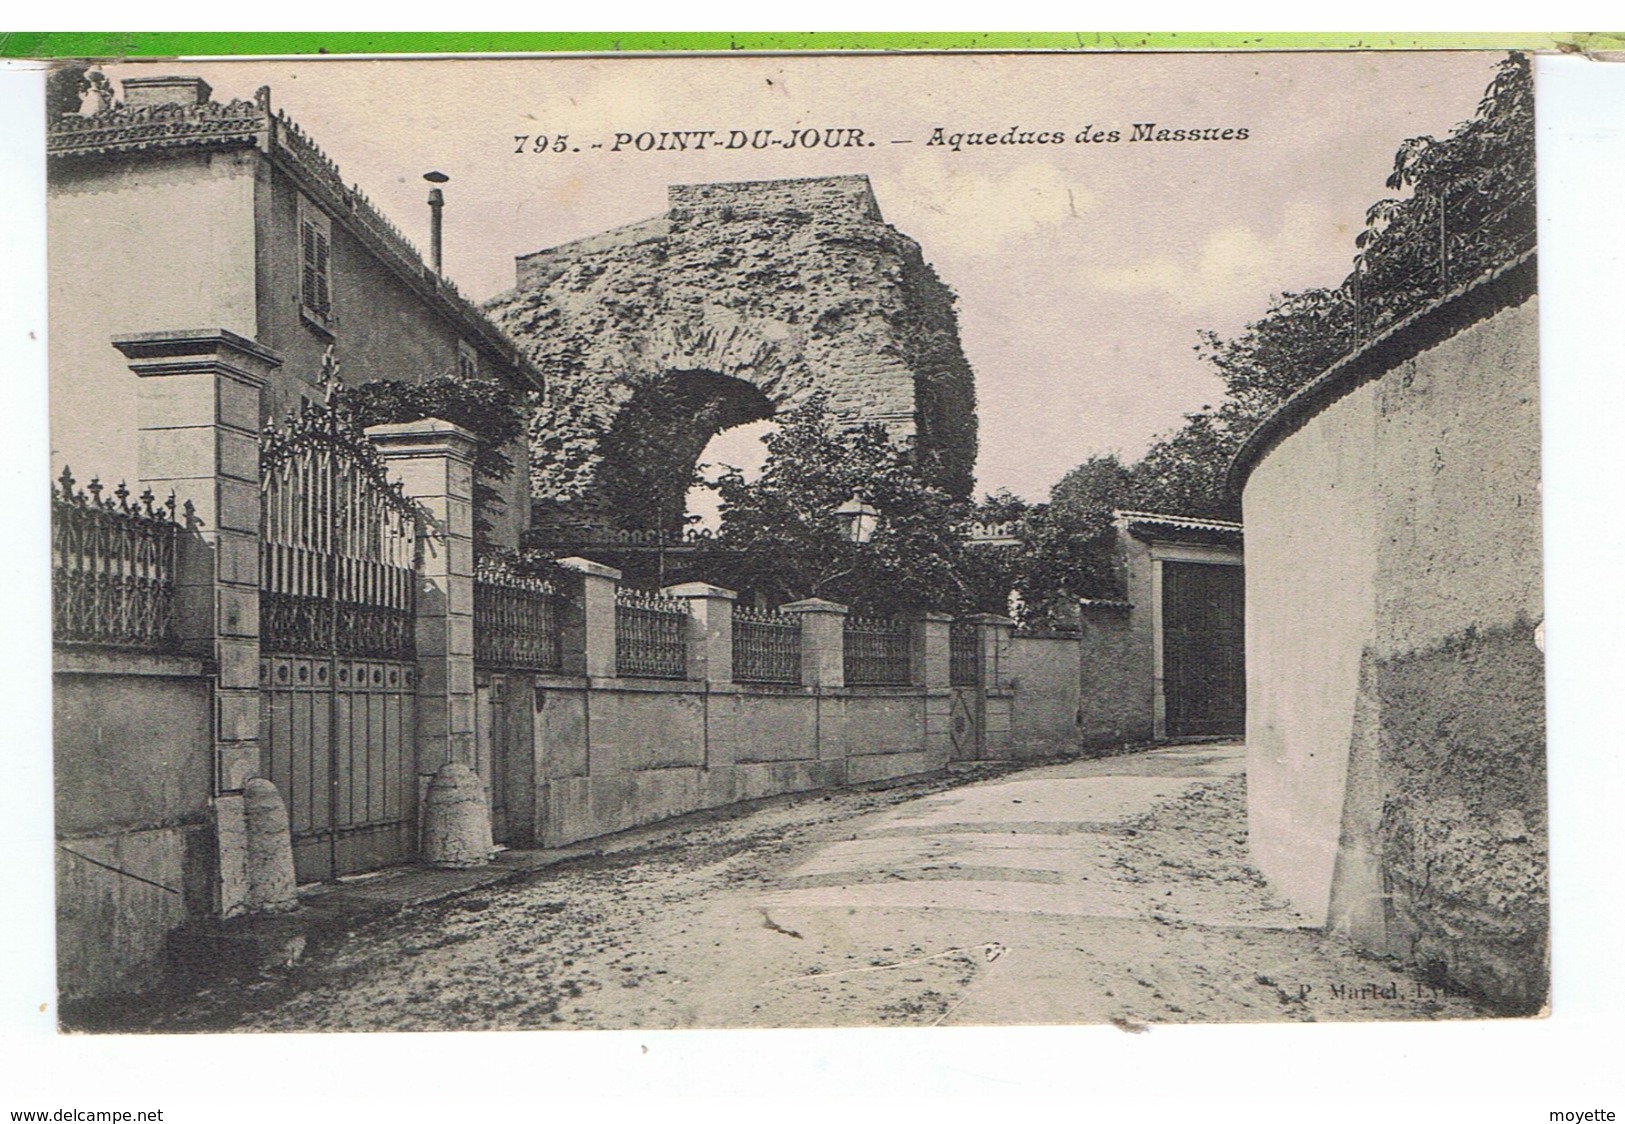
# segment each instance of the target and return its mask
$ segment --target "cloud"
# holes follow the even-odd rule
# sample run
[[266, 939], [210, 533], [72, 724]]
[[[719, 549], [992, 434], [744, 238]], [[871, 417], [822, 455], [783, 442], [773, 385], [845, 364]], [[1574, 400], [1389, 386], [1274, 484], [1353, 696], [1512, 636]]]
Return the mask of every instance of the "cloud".
[[1354, 250], [1349, 240], [1346, 252], [1336, 248], [1347, 233], [1346, 217], [1299, 202], [1285, 208], [1271, 230], [1254, 225], [1228, 225], [1208, 232], [1190, 254], [1165, 253], [1127, 264], [1098, 263], [1081, 271], [1080, 282], [1099, 293], [1124, 297], [1163, 297], [1184, 314], [1204, 314], [1231, 309], [1240, 293], [1257, 305], [1265, 294], [1340, 281]]
[[1046, 237], [1062, 224], [1083, 220], [1103, 207], [1099, 196], [1081, 183], [1073, 182], [1053, 160], [1026, 160], [989, 172], [973, 170], [972, 159], [961, 154], [934, 161], [915, 161], [904, 165], [888, 191], [877, 185], [887, 219], [930, 246], [933, 255], [980, 256], [1008, 251], [1011, 242]]

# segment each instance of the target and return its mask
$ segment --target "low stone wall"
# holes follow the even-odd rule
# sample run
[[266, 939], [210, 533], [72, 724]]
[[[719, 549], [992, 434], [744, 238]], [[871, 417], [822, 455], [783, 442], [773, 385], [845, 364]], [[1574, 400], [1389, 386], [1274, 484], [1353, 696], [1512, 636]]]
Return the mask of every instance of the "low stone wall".
[[1074, 754], [1080, 750], [1080, 727], [1082, 723], [1080, 665], [1080, 637], [1075, 634], [1017, 635], [1012, 638], [1004, 667], [1012, 694], [1006, 757], [1018, 760]]
[[1086, 602], [1080, 615], [1079, 656], [1079, 744], [1088, 749], [1104, 751], [1152, 741], [1154, 734], [1154, 668], [1149, 625], [1142, 618], [1148, 616], [1148, 609], [1136, 614], [1127, 603], [1096, 606]]
[[879, 782], [940, 771], [949, 759], [946, 726], [948, 691], [917, 688], [775, 688], [624, 679], [608, 680], [547, 676], [536, 679], [535, 775], [537, 779], [535, 836], [543, 846], [558, 846], [699, 810], [762, 797], [843, 785]]
[[1313, 384], [1256, 435], [1238, 461], [1248, 530], [1247, 609], [1250, 840], [1259, 868], [1302, 910], [1368, 946], [1398, 954], [1513, 1013], [1539, 1010], [1547, 992], [1546, 798], [1543, 659], [1535, 634], [1541, 615], [1537, 306], [1532, 256], [1407, 322]]
[[156, 655], [58, 650], [54, 670], [54, 758], [57, 853], [56, 888], [59, 996], [65, 1002], [145, 989], [161, 979], [168, 936], [188, 920], [209, 915], [213, 906], [215, 834], [211, 821], [212, 683], [198, 660]]

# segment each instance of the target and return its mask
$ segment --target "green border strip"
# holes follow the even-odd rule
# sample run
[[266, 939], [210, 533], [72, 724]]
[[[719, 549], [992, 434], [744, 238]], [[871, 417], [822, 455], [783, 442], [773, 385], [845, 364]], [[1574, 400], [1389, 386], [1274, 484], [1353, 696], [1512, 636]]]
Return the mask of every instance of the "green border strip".
[[942, 32], [328, 32], [0, 32], [0, 58], [171, 58], [184, 56], [521, 54], [774, 51], [1151, 50], [1201, 49], [1336, 50], [1516, 49], [1531, 51], [1593, 51], [1625, 49], [1625, 33], [1414, 33]]

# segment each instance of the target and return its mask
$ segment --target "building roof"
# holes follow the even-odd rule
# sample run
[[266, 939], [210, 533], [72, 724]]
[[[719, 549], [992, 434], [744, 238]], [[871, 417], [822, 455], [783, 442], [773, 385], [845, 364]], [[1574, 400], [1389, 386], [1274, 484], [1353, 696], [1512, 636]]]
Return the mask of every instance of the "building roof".
[[1243, 524], [1236, 522], [1140, 511], [1118, 510], [1113, 513], [1116, 524], [1137, 538], [1202, 543], [1220, 543], [1240, 545], [1243, 539]]
[[[530, 388], [541, 389], [544, 378], [513, 342], [445, 276], [437, 275], [406, 236], [374, 206], [358, 185], [346, 185], [338, 167], [285, 112], [272, 109], [270, 87], [260, 87], [252, 100], [201, 100], [194, 104], [117, 105], [92, 115], [62, 114], [47, 129], [47, 156], [55, 162], [144, 157], [173, 151], [256, 148], [287, 174], [428, 304], [471, 337], [471, 341], [502, 361]], [[209, 87], [197, 81], [205, 97]]]

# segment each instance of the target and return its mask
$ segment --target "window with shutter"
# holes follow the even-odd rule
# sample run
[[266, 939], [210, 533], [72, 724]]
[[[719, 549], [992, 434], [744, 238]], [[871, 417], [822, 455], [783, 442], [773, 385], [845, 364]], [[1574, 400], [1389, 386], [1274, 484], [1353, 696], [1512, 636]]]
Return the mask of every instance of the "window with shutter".
[[308, 201], [300, 198], [300, 214], [302, 271], [301, 280], [301, 309], [307, 318], [324, 329], [330, 329], [332, 318], [330, 265], [331, 251], [331, 225], [328, 216]]

